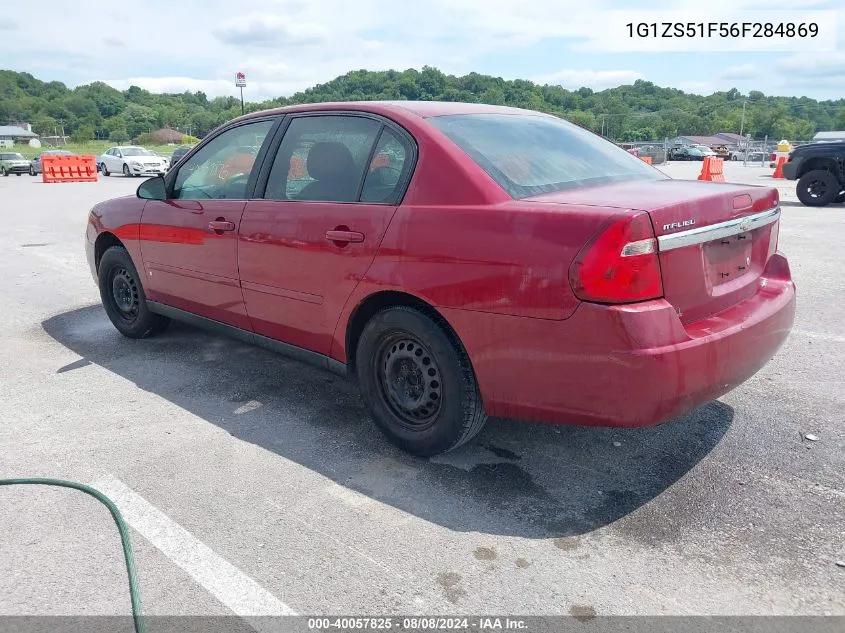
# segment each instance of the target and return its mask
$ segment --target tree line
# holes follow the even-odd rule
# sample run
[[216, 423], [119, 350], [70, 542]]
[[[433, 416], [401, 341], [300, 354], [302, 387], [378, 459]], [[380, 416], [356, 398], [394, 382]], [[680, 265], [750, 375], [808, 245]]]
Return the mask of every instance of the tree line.
[[[462, 76], [447, 75], [432, 66], [421, 70], [387, 71], [356, 70], [288, 97], [246, 104], [247, 112], [293, 104], [332, 101], [373, 100], [427, 100], [477, 102], [521, 107], [555, 114], [620, 142], [658, 141], [678, 135], [707, 135], [719, 132], [744, 132], [758, 138], [808, 140], [818, 131], [845, 129], [845, 99], [821, 101], [805, 97], [767, 96], [756, 90], [745, 95], [734, 89], [705, 96], [697, 95], [639, 80], [631, 84], [596, 92], [586, 87], [571, 91], [555, 85], [540, 85], [524, 80], [510, 80], [474, 73]], [[68, 134], [75, 142], [99, 138], [123, 143], [165, 126], [199, 137], [240, 114], [240, 101], [235, 96], [210, 98], [204, 93], [156, 94], [135, 86], [121, 92], [100, 81], [70, 89], [59, 81], [44, 82], [27, 73], [2, 70], [0, 74], [0, 124], [25, 121], [40, 135]]]

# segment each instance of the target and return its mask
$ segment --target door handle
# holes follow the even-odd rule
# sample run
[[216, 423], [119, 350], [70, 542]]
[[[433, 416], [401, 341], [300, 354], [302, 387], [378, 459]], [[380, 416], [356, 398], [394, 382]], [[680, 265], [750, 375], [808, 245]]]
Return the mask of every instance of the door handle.
[[226, 232], [235, 230], [235, 223], [227, 221], [221, 219], [209, 221], [209, 229], [219, 234]]
[[338, 246], [347, 244], [352, 242], [357, 243], [363, 242], [365, 238], [363, 233], [347, 230], [342, 230], [336, 229], [327, 231], [325, 236], [328, 241], [334, 242]]

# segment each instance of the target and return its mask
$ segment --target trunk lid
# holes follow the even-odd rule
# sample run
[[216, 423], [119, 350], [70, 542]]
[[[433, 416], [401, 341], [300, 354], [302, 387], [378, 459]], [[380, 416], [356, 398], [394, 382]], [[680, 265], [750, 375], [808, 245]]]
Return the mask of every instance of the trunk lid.
[[592, 206], [613, 209], [644, 211], [648, 213], [657, 237], [664, 296], [675, 307], [684, 323], [694, 322], [721, 311], [751, 296], [757, 291], [759, 278], [776, 247], [778, 224], [773, 213], [765, 213], [778, 207], [778, 192], [775, 188], [696, 181], [668, 180], [622, 183], [550, 193], [528, 198], [524, 202]]

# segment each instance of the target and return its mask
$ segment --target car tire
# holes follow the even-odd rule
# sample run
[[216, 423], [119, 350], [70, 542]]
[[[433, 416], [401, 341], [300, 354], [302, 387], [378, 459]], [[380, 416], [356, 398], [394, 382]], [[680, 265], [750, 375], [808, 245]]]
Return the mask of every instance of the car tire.
[[122, 171], [123, 171], [123, 175], [126, 177], [131, 177], [131, 172], [126, 163], [124, 163]]
[[836, 197], [833, 202], [836, 203], [845, 203], [845, 191], [841, 191]]
[[796, 189], [797, 196], [802, 203], [807, 206], [819, 207], [828, 205], [834, 201], [841, 190], [841, 186], [834, 174], [825, 170], [814, 170], [804, 174], [798, 181]]
[[30, 176], [34, 177], [35, 176], [37, 175], [33, 167], [31, 165], [29, 172]]
[[17, 171], [16, 176], [20, 177], [23, 174], [20, 172], [18, 172]]
[[139, 276], [130, 256], [123, 246], [112, 246], [103, 254], [98, 266], [98, 284], [103, 306], [111, 322], [120, 333], [129, 338], [138, 339], [153, 336], [164, 331], [170, 323], [169, 318], [150, 312]]
[[735, 155], [731, 155], [730, 158], [731, 161], [737, 161], [738, 159], [739, 158]]
[[5, 168], [1, 167], [0, 168], [0, 175], [2, 175], [4, 177], [8, 177], [9, 175], [8, 171]]
[[109, 172], [105, 163], [102, 163], [101, 167], [101, 171], [103, 176], [106, 177], [110, 176], [110, 172]]
[[357, 347], [356, 366], [362, 396], [379, 428], [391, 442], [408, 452], [420, 456], [430, 456], [454, 449], [471, 440], [483, 427], [487, 418], [470, 361], [464, 349], [442, 320], [407, 306], [395, 306], [381, 311], [374, 315], [364, 328]]

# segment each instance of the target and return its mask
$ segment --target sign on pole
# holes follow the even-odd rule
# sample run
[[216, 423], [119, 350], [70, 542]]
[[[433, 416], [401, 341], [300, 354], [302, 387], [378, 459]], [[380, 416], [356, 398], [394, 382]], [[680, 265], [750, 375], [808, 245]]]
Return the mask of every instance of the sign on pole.
[[241, 72], [237, 72], [236, 77], [236, 87], [242, 88], [246, 86], [246, 82], [245, 73]]

